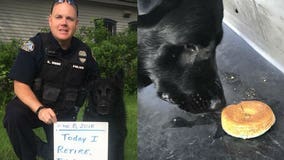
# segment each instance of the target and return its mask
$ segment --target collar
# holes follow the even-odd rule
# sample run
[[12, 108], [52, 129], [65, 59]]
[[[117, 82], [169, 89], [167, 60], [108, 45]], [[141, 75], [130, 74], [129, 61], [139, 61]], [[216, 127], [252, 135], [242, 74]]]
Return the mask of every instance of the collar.
[[76, 44], [76, 39], [73, 37], [72, 36], [71, 43], [70, 47], [66, 50], [62, 49], [58, 42], [52, 34], [51, 32], [47, 33], [49, 34], [49, 43], [50, 43], [49, 47], [49, 51], [53, 51], [55, 52], [62, 53], [64, 55], [69, 55], [69, 54], [74, 52], [75, 51], [78, 44], [77, 42]]

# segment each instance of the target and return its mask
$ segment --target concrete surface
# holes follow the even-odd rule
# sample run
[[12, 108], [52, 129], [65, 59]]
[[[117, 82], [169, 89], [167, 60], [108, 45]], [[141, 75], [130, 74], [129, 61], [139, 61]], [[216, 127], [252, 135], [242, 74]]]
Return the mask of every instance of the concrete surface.
[[284, 1], [280, 0], [223, 0], [224, 6], [224, 22], [237, 32], [244, 39], [256, 50], [264, 57], [278, 68], [284, 73], [284, 37], [283, 39], [284, 31]]
[[208, 115], [196, 115], [182, 111], [176, 106], [168, 103], [158, 98], [152, 85], [145, 87], [138, 92], [138, 103], [139, 107], [138, 126], [138, 159], [141, 160], [235, 160], [278, 160], [283, 158], [284, 154], [284, 101], [283, 97], [284, 85], [284, 76], [280, 71], [261, 56], [254, 50], [242, 39], [228, 27], [224, 26], [225, 31], [223, 40], [217, 49], [217, 61], [222, 82], [226, 98], [228, 104], [236, 103], [242, 100], [255, 99], [260, 100], [270, 105], [276, 116], [276, 123], [268, 132], [261, 136], [253, 139], [245, 140], [232, 137], [226, 134], [217, 139], [213, 138], [216, 132], [220, 118], [217, 120]]

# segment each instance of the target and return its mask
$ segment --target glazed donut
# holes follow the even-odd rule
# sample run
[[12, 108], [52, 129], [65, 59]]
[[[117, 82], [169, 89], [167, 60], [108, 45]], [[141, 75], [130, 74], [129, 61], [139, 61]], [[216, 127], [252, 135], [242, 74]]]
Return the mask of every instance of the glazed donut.
[[274, 124], [276, 119], [274, 114], [270, 107], [266, 104], [262, 102], [258, 101], [243, 101], [237, 104], [233, 104], [226, 107], [222, 110], [221, 117], [221, 122], [223, 130], [228, 134], [234, 137], [236, 137], [246, 139], [257, 137], [263, 134], [270, 129], [273, 124]]

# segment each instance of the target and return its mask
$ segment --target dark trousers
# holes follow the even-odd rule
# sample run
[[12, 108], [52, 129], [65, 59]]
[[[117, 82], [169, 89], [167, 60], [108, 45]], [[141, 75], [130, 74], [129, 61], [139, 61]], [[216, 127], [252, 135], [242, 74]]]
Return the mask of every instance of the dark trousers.
[[[13, 147], [16, 154], [20, 160], [35, 160], [37, 155], [41, 155], [37, 151], [39, 147], [42, 148], [48, 148], [49, 152], [45, 150], [44, 153], [50, 153], [49, 157], [53, 158], [53, 125], [48, 125], [39, 120], [37, 116], [24, 104], [17, 98], [15, 98], [8, 103], [6, 109], [6, 113], [3, 121], [9, 137]], [[37, 128], [42, 126], [46, 134], [47, 142], [46, 147], [39, 146], [38, 139], [33, 131], [33, 129]], [[65, 117], [57, 117], [58, 120], [66, 120], [70, 121], [72, 120], [76, 120], [74, 115], [75, 114], [71, 115], [70, 114]]]

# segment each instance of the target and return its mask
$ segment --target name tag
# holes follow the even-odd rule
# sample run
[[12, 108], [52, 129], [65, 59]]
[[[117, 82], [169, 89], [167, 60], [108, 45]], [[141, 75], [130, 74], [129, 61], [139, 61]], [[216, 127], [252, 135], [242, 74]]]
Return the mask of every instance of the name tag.
[[51, 61], [52, 60], [47, 60], [47, 64], [56, 65], [57, 66], [61, 66], [61, 62]]

